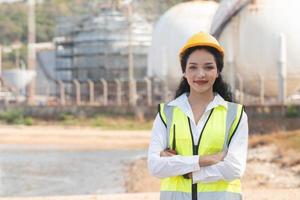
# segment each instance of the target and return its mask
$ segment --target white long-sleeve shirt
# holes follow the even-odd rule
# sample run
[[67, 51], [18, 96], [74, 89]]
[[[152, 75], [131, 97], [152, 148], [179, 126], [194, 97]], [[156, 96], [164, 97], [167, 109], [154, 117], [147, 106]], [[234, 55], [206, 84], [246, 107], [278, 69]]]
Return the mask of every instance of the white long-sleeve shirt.
[[[158, 113], [153, 124], [151, 140], [148, 151], [148, 167], [151, 174], [159, 178], [162, 178], [180, 175], [192, 172], [193, 179], [193, 183], [202, 182], [211, 182], [219, 180], [233, 180], [242, 176], [246, 167], [246, 163], [248, 140], [248, 122], [246, 113], [243, 112], [241, 120], [235, 134], [232, 139], [226, 156], [223, 161], [221, 161], [213, 165], [205, 167], [200, 167], [198, 162], [199, 160], [199, 155], [185, 156], [178, 155], [170, 157], [160, 157], [160, 152], [165, 150], [167, 145], [166, 138], [166, 128]], [[218, 94], [216, 94], [213, 100], [207, 106], [204, 113], [196, 125], [191, 107], [188, 101], [188, 98], [186, 92], [180, 96], [167, 104], [170, 105], [179, 107], [190, 119], [192, 132], [195, 144], [197, 144], [201, 132], [208, 117], [211, 110], [218, 106], [223, 106], [227, 107], [226, 101]]]

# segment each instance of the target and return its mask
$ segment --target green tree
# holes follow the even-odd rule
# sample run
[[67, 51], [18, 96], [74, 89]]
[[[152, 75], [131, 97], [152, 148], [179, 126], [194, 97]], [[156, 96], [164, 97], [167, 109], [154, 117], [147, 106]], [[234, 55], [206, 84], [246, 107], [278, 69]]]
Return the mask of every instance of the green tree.
[[27, 28], [26, 11], [23, 5], [19, 3], [15, 3], [17, 4], [0, 4], [0, 43], [6, 45], [12, 44], [13, 42], [18, 41], [16, 40], [23, 41], [26, 37]]

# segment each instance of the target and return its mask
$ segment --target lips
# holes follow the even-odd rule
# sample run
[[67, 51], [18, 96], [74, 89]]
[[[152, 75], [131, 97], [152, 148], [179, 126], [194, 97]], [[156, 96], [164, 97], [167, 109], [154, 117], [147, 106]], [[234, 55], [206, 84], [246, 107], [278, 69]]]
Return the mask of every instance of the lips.
[[192, 81], [195, 83], [199, 85], [202, 85], [208, 83], [208, 81], [200, 80], [196, 81]]

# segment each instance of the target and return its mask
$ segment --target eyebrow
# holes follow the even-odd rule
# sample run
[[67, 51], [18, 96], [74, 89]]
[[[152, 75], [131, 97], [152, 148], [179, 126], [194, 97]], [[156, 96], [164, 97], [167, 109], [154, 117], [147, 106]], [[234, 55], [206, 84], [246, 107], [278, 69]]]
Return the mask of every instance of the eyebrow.
[[[191, 62], [187, 64], [191, 65], [197, 65], [199, 63]], [[204, 63], [204, 65], [210, 65], [214, 63], [212, 62], [208, 62]]]

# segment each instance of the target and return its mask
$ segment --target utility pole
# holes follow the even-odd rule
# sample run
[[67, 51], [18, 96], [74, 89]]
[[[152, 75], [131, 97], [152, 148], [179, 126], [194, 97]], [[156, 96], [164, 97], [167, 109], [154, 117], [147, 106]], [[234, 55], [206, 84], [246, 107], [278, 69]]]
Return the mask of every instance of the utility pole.
[[[2, 47], [0, 43], [0, 76], [2, 79]], [[0, 80], [0, 82], [0, 90], [1, 92], [1, 87], [2, 85]]]
[[2, 72], [1, 74], [2, 70], [2, 46], [0, 43], [0, 75], [2, 75]]
[[14, 42], [12, 46], [13, 50], [14, 48], [15, 54], [15, 67], [18, 68], [20, 67], [20, 51], [19, 49], [21, 48], [21, 44], [19, 40], [18, 40]]
[[131, 2], [127, 5], [128, 13], [128, 74], [129, 92], [129, 102], [131, 106], [135, 106], [136, 104], [136, 84], [134, 80], [133, 65], [133, 61], [132, 42], [132, 9]]
[[[28, 70], [36, 70], [36, 60], [35, 41], [36, 36], [35, 29], [35, 0], [28, 0], [28, 58], [27, 62]], [[35, 88], [35, 77], [27, 87], [27, 103], [28, 105], [32, 105], [34, 104]]]

